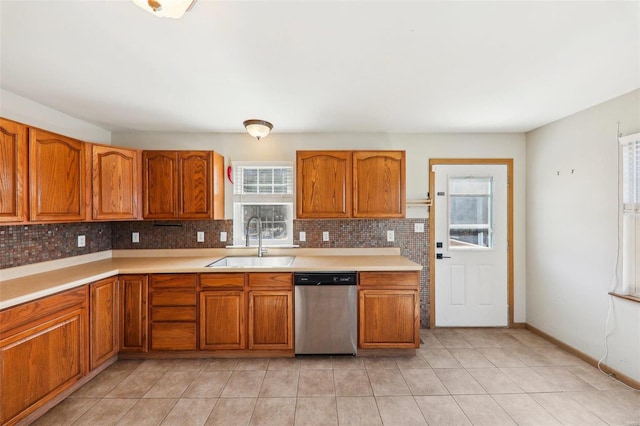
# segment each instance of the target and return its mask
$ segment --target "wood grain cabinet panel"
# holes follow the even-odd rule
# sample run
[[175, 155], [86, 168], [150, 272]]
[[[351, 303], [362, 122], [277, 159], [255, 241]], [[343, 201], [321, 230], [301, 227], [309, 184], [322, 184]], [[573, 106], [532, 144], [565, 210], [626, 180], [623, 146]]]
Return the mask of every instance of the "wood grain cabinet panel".
[[352, 157], [350, 151], [298, 151], [296, 165], [296, 201], [298, 218], [345, 218], [351, 216], [351, 207]]
[[212, 151], [143, 151], [143, 217], [147, 219], [224, 219], [224, 157]]
[[178, 184], [177, 167], [177, 153], [174, 151], [143, 151], [142, 155], [143, 161], [143, 217], [146, 219], [170, 219], [177, 218], [178, 214], [177, 199]]
[[19, 223], [27, 220], [28, 193], [27, 181], [28, 173], [27, 165], [28, 149], [28, 128], [24, 125], [0, 117], [0, 223]]
[[150, 279], [151, 320], [150, 335], [150, 350], [164, 350], [168, 351], [179, 350], [197, 350], [197, 289], [197, 274], [151, 274]]
[[86, 286], [10, 308], [0, 312], [0, 424], [15, 424], [71, 386], [87, 373], [89, 344], [88, 339], [87, 297]]
[[85, 144], [77, 140], [34, 128], [29, 128], [29, 157], [30, 221], [65, 222], [87, 220], [86, 205], [89, 201], [87, 178], [88, 169], [85, 158]]
[[293, 305], [292, 290], [265, 290], [263, 291], [249, 291], [248, 348], [253, 350], [260, 349], [271, 350], [280, 349], [284, 350], [293, 349]]
[[119, 318], [120, 350], [132, 352], [147, 352], [148, 348], [147, 332], [148, 326], [147, 312], [148, 308], [147, 302], [148, 294], [148, 279], [146, 275], [121, 275], [119, 278], [119, 285], [120, 313]]
[[246, 349], [245, 329], [245, 291], [202, 291], [200, 295], [200, 350], [207, 350]]
[[140, 218], [139, 201], [141, 189], [140, 158], [139, 151], [130, 149], [110, 147], [111, 146], [92, 145], [92, 217], [96, 220], [131, 220]]
[[359, 307], [358, 311], [359, 347], [371, 349], [398, 348], [419, 348], [419, 329], [420, 325], [419, 298], [419, 271], [359, 272]]
[[406, 205], [405, 198], [405, 151], [355, 151], [353, 155], [353, 217], [360, 218], [377, 218], [404, 217]]
[[111, 277], [91, 284], [90, 289], [90, 369], [94, 369], [118, 353], [119, 348], [118, 341], [119, 336], [118, 309], [118, 281], [117, 277]]

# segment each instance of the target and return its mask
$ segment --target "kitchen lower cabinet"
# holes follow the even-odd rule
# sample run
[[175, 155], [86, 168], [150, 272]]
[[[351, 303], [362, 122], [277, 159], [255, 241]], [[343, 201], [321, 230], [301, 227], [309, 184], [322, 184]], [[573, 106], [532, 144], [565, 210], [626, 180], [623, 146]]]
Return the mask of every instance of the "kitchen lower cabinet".
[[253, 273], [248, 275], [248, 286], [249, 290], [248, 297], [248, 349], [253, 350], [263, 349], [268, 350], [293, 350], [293, 304], [292, 273]]
[[1, 397], [0, 424], [15, 424], [78, 381], [88, 371], [87, 286], [70, 290], [0, 311], [0, 381]]
[[243, 290], [235, 291], [201, 291], [200, 296], [200, 350], [206, 350], [246, 349], [245, 328], [245, 294]]
[[118, 330], [118, 280], [116, 276], [98, 281], [90, 285], [90, 369], [93, 370], [109, 359], [116, 355], [119, 349], [118, 342], [119, 333]]
[[150, 274], [149, 296], [151, 309], [150, 344], [150, 350], [172, 351], [197, 349], [197, 299], [196, 295], [197, 279], [196, 274]]
[[359, 277], [359, 304], [358, 308], [359, 347], [365, 349], [383, 349], [387, 348], [406, 349], [419, 348], [419, 273], [415, 272], [360, 272]]
[[127, 352], [147, 352], [148, 348], [148, 319], [147, 314], [148, 306], [147, 302], [148, 296], [148, 279], [146, 275], [121, 275], [119, 278], [119, 299], [120, 303], [119, 310], [119, 335], [120, 351]]

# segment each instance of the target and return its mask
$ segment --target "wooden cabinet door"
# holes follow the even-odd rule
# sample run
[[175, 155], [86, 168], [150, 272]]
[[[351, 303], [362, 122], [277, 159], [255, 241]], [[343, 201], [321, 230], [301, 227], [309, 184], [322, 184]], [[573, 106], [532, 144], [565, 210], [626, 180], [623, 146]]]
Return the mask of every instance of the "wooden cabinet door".
[[118, 281], [117, 277], [112, 277], [93, 283], [90, 287], [90, 368], [93, 370], [112, 357], [117, 354], [119, 348], [118, 343], [119, 332], [118, 331]]
[[345, 218], [351, 216], [352, 206], [351, 190], [352, 174], [352, 156], [350, 151], [298, 151], [296, 155], [296, 201], [298, 218]]
[[139, 152], [135, 150], [96, 145], [92, 145], [92, 196], [93, 200], [92, 217], [97, 220], [131, 220], [140, 218], [138, 205], [139, 201], [141, 180]]
[[85, 206], [88, 202], [87, 167], [85, 163], [85, 144], [80, 141], [38, 129], [29, 128], [29, 174], [30, 196], [30, 221], [78, 221], [86, 219], [86, 210]]
[[177, 218], [178, 214], [177, 201], [178, 186], [177, 163], [177, 153], [174, 151], [143, 151], [143, 217], [146, 219], [168, 219]]
[[245, 330], [245, 291], [202, 291], [200, 295], [200, 350], [207, 350], [246, 349]]
[[359, 291], [359, 348], [419, 348], [419, 299], [417, 290], [374, 290], [367, 289]]
[[208, 219], [213, 218], [213, 159], [212, 152], [204, 152], [187, 151], [183, 152], [178, 152], [178, 179], [179, 183], [178, 200], [178, 217], [186, 219]]
[[88, 323], [87, 312], [88, 291], [87, 286], [80, 286], [75, 288], [0, 311], [0, 424], [15, 424], [71, 386], [86, 373], [89, 359]]
[[213, 219], [217, 220], [221, 220], [225, 218], [225, 161], [223, 156], [213, 151]]
[[0, 117], [0, 223], [14, 223], [27, 221], [28, 190], [27, 185], [27, 132], [27, 126]]
[[120, 289], [120, 313], [119, 317], [120, 351], [147, 352], [148, 348], [147, 332], [148, 326], [147, 311], [148, 307], [147, 303], [148, 293], [148, 280], [146, 275], [123, 275], [119, 277]]
[[270, 350], [280, 349], [284, 350], [293, 349], [293, 313], [292, 290], [266, 290], [264, 291], [249, 291], [249, 298], [248, 349], [253, 350], [261, 349]]
[[355, 151], [353, 155], [353, 217], [362, 218], [400, 218], [405, 216], [406, 203], [405, 198], [405, 151]]

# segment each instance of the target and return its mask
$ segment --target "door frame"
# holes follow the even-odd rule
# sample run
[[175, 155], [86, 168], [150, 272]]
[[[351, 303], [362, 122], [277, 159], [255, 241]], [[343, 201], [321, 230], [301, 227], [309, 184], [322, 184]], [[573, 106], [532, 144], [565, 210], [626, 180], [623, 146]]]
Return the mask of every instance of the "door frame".
[[435, 279], [435, 204], [436, 200], [435, 193], [435, 177], [434, 166], [439, 165], [506, 165], [507, 169], [507, 245], [508, 249], [507, 258], [507, 284], [508, 318], [508, 328], [514, 327], [514, 315], [513, 311], [514, 301], [514, 262], [513, 225], [513, 159], [505, 158], [433, 158], [429, 160], [429, 192], [432, 202], [431, 202], [429, 218], [430, 278], [430, 318], [429, 322], [430, 328], [436, 328], [435, 290], [436, 292]]

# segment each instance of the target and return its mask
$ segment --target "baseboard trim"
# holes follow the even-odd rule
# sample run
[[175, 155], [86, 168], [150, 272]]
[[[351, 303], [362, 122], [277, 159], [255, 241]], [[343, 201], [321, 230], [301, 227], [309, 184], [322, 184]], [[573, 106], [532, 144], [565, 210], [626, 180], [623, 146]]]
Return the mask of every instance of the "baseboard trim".
[[[552, 343], [578, 358], [595, 367], [598, 367], [598, 360], [563, 342], [535, 327], [527, 323], [526, 322], [524, 328], [547, 340]], [[614, 369], [603, 363], [600, 363], [600, 367], [603, 371], [619, 381], [637, 390], [640, 390], [640, 381], [637, 381], [630, 377]]]

